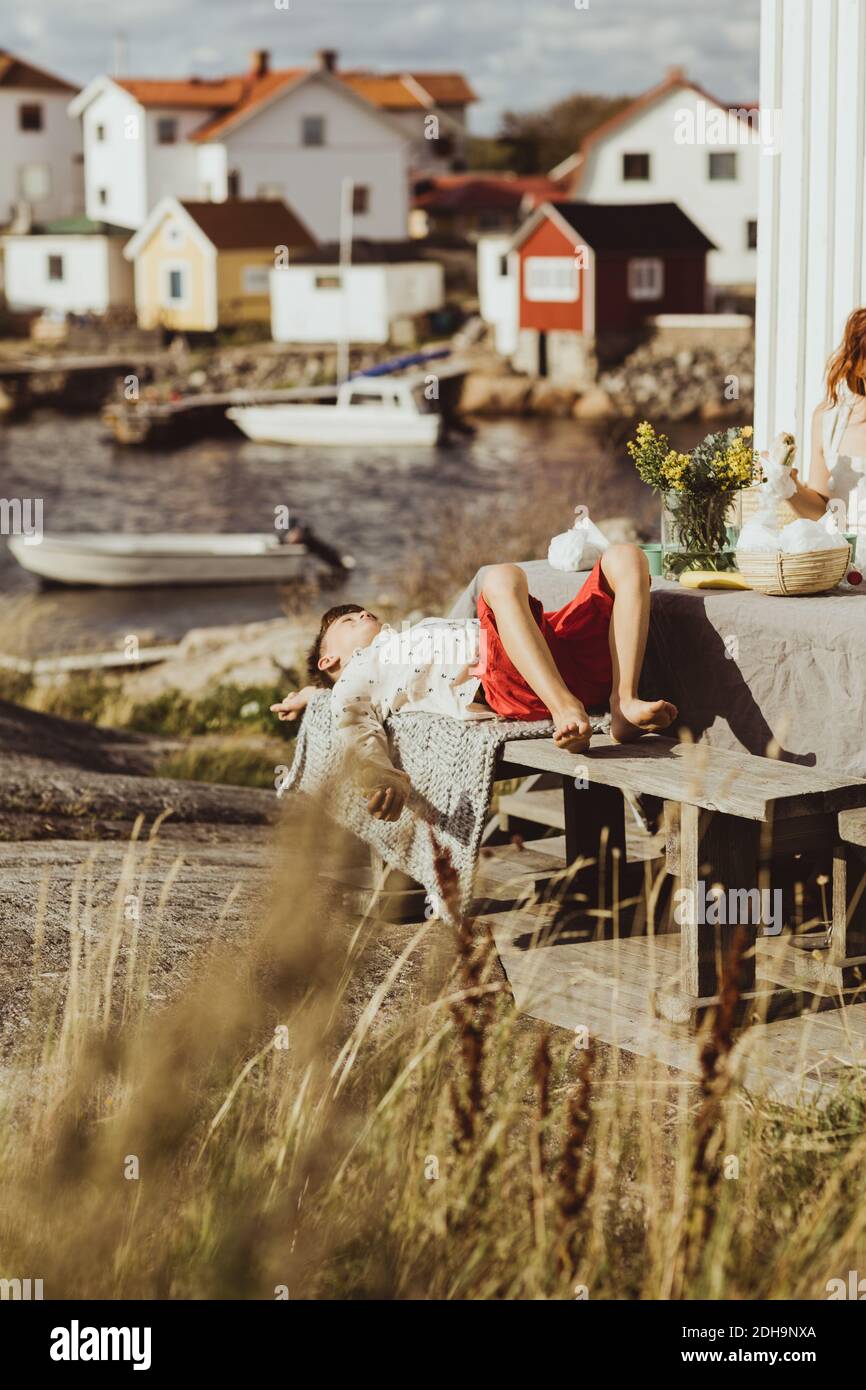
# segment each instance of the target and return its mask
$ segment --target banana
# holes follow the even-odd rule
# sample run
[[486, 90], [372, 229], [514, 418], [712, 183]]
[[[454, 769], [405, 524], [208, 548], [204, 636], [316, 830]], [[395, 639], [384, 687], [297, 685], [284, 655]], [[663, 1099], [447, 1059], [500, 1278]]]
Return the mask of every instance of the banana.
[[724, 572], [695, 570], [683, 572], [679, 577], [680, 584], [687, 589], [717, 589], [748, 590], [750, 587], [738, 573], [728, 571]]

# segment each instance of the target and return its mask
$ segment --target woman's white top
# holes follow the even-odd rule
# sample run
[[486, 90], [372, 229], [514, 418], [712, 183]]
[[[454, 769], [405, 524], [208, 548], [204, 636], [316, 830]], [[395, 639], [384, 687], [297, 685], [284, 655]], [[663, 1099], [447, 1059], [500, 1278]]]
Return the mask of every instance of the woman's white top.
[[841, 389], [838, 403], [825, 411], [822, 421], [824, 457], [829, 474], [829, 494], [831, 499], [839, 499], [845, 503], [847, 515], [847, 530], [858, 534], [857, 548], [861, 559], [866, 548], [866, 456], [851, 455], [839, 450], [849, 423], [852, 410], [858, 398], [844, 384]]

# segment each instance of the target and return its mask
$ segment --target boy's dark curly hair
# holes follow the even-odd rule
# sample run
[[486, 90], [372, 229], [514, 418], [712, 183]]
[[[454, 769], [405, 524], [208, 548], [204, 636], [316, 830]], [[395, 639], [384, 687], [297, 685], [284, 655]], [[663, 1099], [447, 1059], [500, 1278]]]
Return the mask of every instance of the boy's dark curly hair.
[[324, 637], [333, 622], [346, 614], [364, 611], [362, 606], [357, 604], [344, 604], [335, 606], [326, 611], [321, 620], [319, 631], [307, 655], [307, 670], [312, 684], [324, 688], [329, 688], [333, 683], [327, 672], [318, 669], [318, 663], [321, 653], [321, 648]]

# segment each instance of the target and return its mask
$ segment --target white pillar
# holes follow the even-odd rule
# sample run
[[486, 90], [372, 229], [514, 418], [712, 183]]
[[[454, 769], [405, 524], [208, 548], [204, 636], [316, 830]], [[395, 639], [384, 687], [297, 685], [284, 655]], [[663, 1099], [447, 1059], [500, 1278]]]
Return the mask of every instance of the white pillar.
[[762, 448], [782, 429], [794, 432], [800, 446], [798, 464], [804, 476], [808, 470], [810, 417], [823, 395], [826, 360], [841, 338], [845, 321], [852, 308], [866, 304], [866, 176], [866, 0], [762, 0], [760, 101], [763, 121], [773, 112], [781, 122], [778, 152], [761, 158], [756, 329], [755, 432]]

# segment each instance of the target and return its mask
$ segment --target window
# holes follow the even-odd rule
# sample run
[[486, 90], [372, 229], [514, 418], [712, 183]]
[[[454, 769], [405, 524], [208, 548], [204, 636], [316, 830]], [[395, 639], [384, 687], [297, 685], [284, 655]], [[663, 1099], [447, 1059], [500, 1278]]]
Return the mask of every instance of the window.
[[664, 262], [658, 258], [631, 259], [628, 263], [628, 296], [633, 301], [646, 300], [657, 300], [662, 297], [664, 288]]
[[261, 296], [269, 294], [269, 272], [270, 268], [266, 265], [250, 265], [242, 267], [242, 290], [244, 294]]
[[240, 181], [240, 173], [236, 170], [230, 170], [227, 176], [227, 198], [234, 199], [241, 197], [240, 190], [241, 186]]
[[98, 203], [102, 206], [107, 205], [109, 200], [108, 191], [107, 187], [100, 187], [97, 191], [97, 197]]
[[325, 119], [321, 116], [312, 115], [303, 117], [302, 124], [302, 144], [306, 147], [316, 147], [325, 145]]
[[170, 308], [181, 308], [189, 306], [189, 264], [184, 262], [177, 262], [162, 266], [163, 284], [163, 306]]
[[437, 157], [444, 159], [450, 158], [454, 152], [454, 141], [452, 135], [438, 137], [433, 143], [433, 148]]
[[499, 264], [498, 273], [500, 277], [509, 275], [509, 256], [506, 254], [499, 257]]
[[100, 123], [95, 126], [95, 138], [97, 142], [104, 143], [106, 139], [106, 128], [104, 124]]
[[353, 195], [352, 210], [354, 214], [365, 214], [369, 212], [370, 208], [370, 191], [368, 186], [364, 185], [354, 185], [353, 190]]
[[256, 196], [261, 199], [270, 200], [281, 200], [283, 196], [283, 187], [279, 184], [270, 182], [258, 185]]
[[32, 203], [38, 202], [48, 197], [51, 190], [50, 168], [44, 164], [32, 163], [20, 166], [18, 172], [18, 184], [19, 196], [25, 201]]
[[717, 151], [709, 153], [708, 173], [710, 180], [735, 180], [737, 176], [737, 156], [735, 151]]
[[18, 117], [19, 131], [36, 132], [43, 130], [43, 106], [38, 103], [22, 103], [18, 109]]
[[650, 153], [624, 153], [623, 157], [622, 176], [624, 181], [648, 181], [650, 177]]
[[342, 283], [340, 274], [315, 275], [315, 290], [340, 290]]
[[48, 277], [49, 281], [62, 281], [64, 278], [64, 272], [63, 259], [62, 255], [48, 255]]
[[183, 226], [178, 222], [172, 219], [168, 219], [165, 223], [163, 227], [162, 237], [166, 245], [174, 248], [178, 248], [183, 244], [185, 237]]
[[177, 140], [177, 120], [173, 117], [160, 117], [157, 121], [157, 143], [163, 145], [174, 144]]
[[758, 242], [758, 224], [757, 220], [748, 220], [746, 226], [746, 239], [747, 249], [756, 249]]
[[579, 295], [578, 269], [573, 257], [527, 257], [525, 264], [525, 295], [527, 300], [534, 302], [575, 302]]

